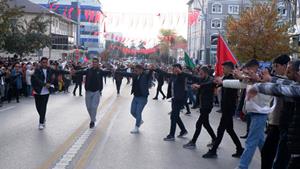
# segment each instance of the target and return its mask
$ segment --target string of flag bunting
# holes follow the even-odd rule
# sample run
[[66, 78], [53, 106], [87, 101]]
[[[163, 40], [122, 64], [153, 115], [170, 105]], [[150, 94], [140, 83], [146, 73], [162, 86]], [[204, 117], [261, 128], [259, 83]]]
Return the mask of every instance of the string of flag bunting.
[[145, 55], [154, 53], [158, 51], [159, 49], [156, 47], [151, 48], [147, 49], [132, 49], [125, 47], [123, 47], [111, 44], [109, 47], [110, 50], [118, 50], [125, 54], [135, 55], [138, 54], [145, 54]]
[[[82, 10], [79, 8], [69, 7], [65, 7], [61, 6], [58, 4], [50, 4], [49, 6], [49, 10], [59, 13], [61, 12], [57, 11], [63, 9], [62, 15], [70, 19], [71, 19], [73, 14], [75, 14], [76, 17], [81, 16], [81, 14], [84, 14], [85, 19], [87, 22], [96, 23], [103, 23], [105, 19], [105, 15], [100, 11], [92, 10], [88, 9]], [[77, 10], [77, 13], [73, 13], [76, 12]]]

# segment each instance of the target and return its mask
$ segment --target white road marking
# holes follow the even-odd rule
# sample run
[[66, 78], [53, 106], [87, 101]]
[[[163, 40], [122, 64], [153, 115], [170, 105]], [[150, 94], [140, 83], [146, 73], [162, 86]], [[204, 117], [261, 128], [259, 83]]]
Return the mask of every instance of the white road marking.
[[15, 106], [11, 106], [3, 109], [0, 109], [0, 112], [6, 111], [17, 107]]
[[[75, 142], [67, 151], [62, 157], [55, 165], [52, 169], [66, 169], [69, 165], [73, 159], [77, 154], [81, 148], [88, 139], [94, 130], [94, 129], [87, 129], [84, 133], [80, 135], [80, 136]], [[116, 101], [117, 97], [114, 97], [110, 103], [106, 106], [104, 110], [101, 111], [104, 113], [98, 113], [99, 118], [100, 119], [96, 121], [95, 126], [94, 128], [99, 124], [99, 122], [110, 109], [114, 102]]]

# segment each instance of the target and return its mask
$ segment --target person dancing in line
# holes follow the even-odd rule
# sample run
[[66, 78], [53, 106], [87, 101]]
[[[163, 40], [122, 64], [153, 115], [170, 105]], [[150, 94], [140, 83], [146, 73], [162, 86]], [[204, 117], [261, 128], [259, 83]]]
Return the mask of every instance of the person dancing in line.
[[[224, 135], [225, 130], [227, 131], [236, 146], [236, 153], [232, 154], [232, 157], [240, 157], [242, 154], [244, 150], [238, 137], [234, 130], [233, 125], [233, 117], [235, 112], [237, 100], [238, 96], [237, 95], [238, 89], [224, 88], [222, 86], [221, 91], [221, 110], [222, 114], [219, 126], [217, 130], [217, 137], [214, 143], [212, 148], [205, 154], [204, 153], [203, 158], [216, 158], [217, 156], [217, 150], [221, 142]], [[229, 61], [222, 63], [223, 67], [224, 76], [222, 80], [230, 79], [234, 79], [233, 75], [232, 73], [234, 69], [234, 64], [230, 61]]]
[[31, 78], [31, 81], [33, 89], [35, 94], [34, 95], [36, 108], [40, 117], [39, 122], [39, 129], [42, 130], [44, 129], [46, 125], [45, 121], [47, 106], [49, 98], [50, 93], [52, 93], [54, 89], [54, 84], [53, 86], [54, 81], [53, 77], [57, 71], [59, 71], [58, 73], [68, 74], [69, 72], [61, 70], [62, 71], [51, 69], [48, 65], [48, 58], [44, 57], [40, 59], [40, 67], [35, 69], [35, 70]]
[[161, 93], [163, 97], [162, 99], [164, 100], [166, 97], [163, 91], [162, 92], [162, 87], [164, 84], [164, 76], [160, 73], [156, 73], [158, 83], [155, 98], [154, 96], [153, 100], [158, 100], [158, 96], [160, 92]]
[[153, 66], [151, 66], [149, 71], [147, 72], [142, 65], [136, 65], [134, 68], [133, 73], [123, 72], [116, 71], [115, 74], [127, 77], [132, 77], [132, 87], [131, 94], [135, 95], [134, 96], [133, 99], [131, 103], [131, 114], [136, 120], [134, 128], [131, 132], [131, 134], [139, 134], [139, 130], [140, 126], [145, 122], [142, 119], [142, 112], [144, 108], [148, 101], [149, 89], [149, 85], [152, 80], [153, 68]]
[[209, 68], [205, 66], [200, 67], [199, 76], [201, 77], [198, 77], [194, 80], [198, 79], [198, 83], [192, 85], [193, 88], [199, 90], [200, 111], [200, 115], [198, 120], [197, 120], [195, 133], [191, 141], [190, 140], [187, 144], [183, 145], [183, 147], [188, 149], [192, 149], [196, 148], [196, 142], [201, 132], [202, 126], [202, 125], [205, 127], [212, 139], [212, 142], [207, 145], [208, 146], [212, 146], [215, 140], [216, 140], [216, 136], [209, 122], [209, 115], [213, 107], [214, 96], [214, 92], [215, 84], [213, 83], [213, 79], [209, 74]]
[[155, 71], [164, 75], [162, 76], [169, 78], [168, 94], [167, 95], [168, 98], [172, 98], [171, 103], [172, 109], [170, 118], [171, 118], [170, 132], [169, 133], [164, 139], [164, 141], [175, 141], [176, 123], [179, 127], [181, 131], [178, 137], [182, 137], [188, 134], [188, 132], [185, 127], [180, 117], [180, 111], [183, 107], [186, 101], [187, 94], [186, 87], [186, 77], [182, 71], [182, 66], [179, 64], [174, 64], [172, 67], [172, 73], [169, 73], [159, 69]]
[[86, 93], [85, 101], [88, 113], [89, 113], [90, 118], [90, 122], [89, 126], [90, 128], [94, 128], [95, 126], [97, 111], [99, 105], [100, 99], [102, 93], [103, 85], [103, 77], [112, 73], [108, 70], [103, 70], [100, 68], [99, 59], [97, 58], [93, 58], [92, 61], [92, 67], [85, 70], [74, 72], [73, 73], [73, 74], [80, 75], [86, 75], [85, 90], [86, 90], [85, 95]]

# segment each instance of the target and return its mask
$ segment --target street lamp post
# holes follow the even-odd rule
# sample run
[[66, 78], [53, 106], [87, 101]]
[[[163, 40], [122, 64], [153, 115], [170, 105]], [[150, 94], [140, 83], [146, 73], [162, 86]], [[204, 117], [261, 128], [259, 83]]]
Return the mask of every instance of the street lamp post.
[[[206, 10], [204, 6], [204, 0], [200, 1], [201, 0], [197, 0], [200, 8], [193, 8], [196, 10], [201, 11], [200, 20], [201, 21], [200, 24], [201, 24], [200, 31], [200, 57], [202, 60], [202, 53], [205, 57], [206, 51], [205, 51], [206, 49], [206, 13], [205, 9]], [[204, 31], [204, 35], [203, 33]]]
[[[51, 9], [50, 8], [51, 5], [56, 3], [59, 1], [52, 0], [48, 0], [49, 9], [51, 13], [50, 16], [50, 24], [49, 33], [51, 41], [52, 41], [52, 30], [53, 18], [53, 14]], [[49, 46], [49, 60], [50, 60], [52, 52], [52, 46], [53, 45]]]

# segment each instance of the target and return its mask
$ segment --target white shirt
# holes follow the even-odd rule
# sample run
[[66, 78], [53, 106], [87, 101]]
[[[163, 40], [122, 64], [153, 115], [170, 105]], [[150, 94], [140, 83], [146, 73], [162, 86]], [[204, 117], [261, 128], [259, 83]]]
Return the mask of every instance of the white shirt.
[[[246, 100], [245, 103], [245, 108], [247, 112], [250, 112], [262, 114], [268, 114], [273, 111], [275, 106], [272, 107], [270, 106], [271, 102], [274, 98], [273, 96], [263, 95], [265, 94], [258, 93], [256, 96], [249, 100]], [[247, 92], [251, 89], [253, 85], [248, 85], [245, 83], [241, 82], [238, 80], [224, 80], [223, 83], [223, 87], [239, 89], [246, 89]], [[275, 103], [274, 105], [276, 105], [276, 99], [275, 101], [274, 99]]]
[[27, 69], [26, 72], [26, 81], [27, 85], [31, 85], [31, 76], [33, 75], [34, 71], [34, 70]]
[[[46, 95], [50, 93], [48, 88], [44, 87], [43, 87], [41, 91], [41, 94], [39, 95]], [[45, 84], [47, 81], [47, 69], [42, 69], [44, 74], [45, 79], [44, 82]]]

